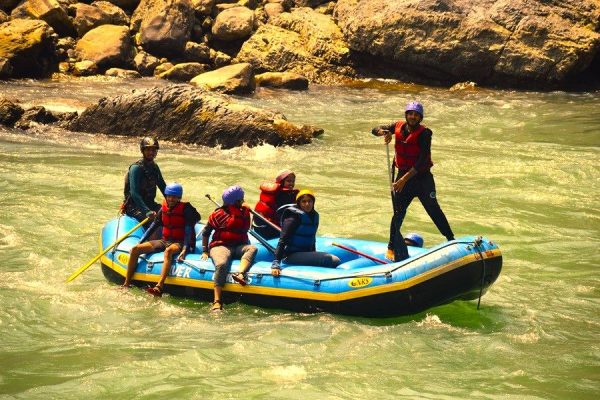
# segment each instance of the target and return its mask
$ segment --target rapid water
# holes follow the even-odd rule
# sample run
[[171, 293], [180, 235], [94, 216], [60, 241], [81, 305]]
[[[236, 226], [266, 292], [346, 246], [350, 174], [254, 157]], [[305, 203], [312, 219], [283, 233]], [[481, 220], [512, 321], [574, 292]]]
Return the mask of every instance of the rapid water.
[[[129, 164], [139, 158], [138, 139], [74, 133], [43, 125], [25, 132], [0, 126], [0, 399], [116, 399], [120, 398], [175, 399], [596, 399], [600, 394], [599, 248], [600, 244], [600, 93], [528, 92], [485, 90], [454, 92], [444, 89], [386, 83], [343, 88], [313, 87], [305, 93], [263, 90], [239, 102], [282, 111], [292, 122], [313, 124], [325, 128], [325, 135], [310, 145], [293, 148], [256, 147], [224, 150], [162, 142], [157, 160], [167, 181], [181, 181], [186, 196], [206, 218], [212, 207], [203, 194], [219, 195], [224, 187], [238, 182], [246, 189], [248, 202], [256, 202], [260, 181], [272, 179], [280, 168], [296, 170], [298, 186], [316, 190], [321, 234], [386, 241], [391, 207], [382, 139], [370, 136], [370, 127], [400, 118], [406, 100], [417, 98], [425, 103], [425, 124], [434, 131], [432, 154], [439, 201], [456, 235], [481, 234], [499, 243], [504, 255], [503, 273], [483, 298], [479, 312], [475, 302], [456, 302], [409, 317], [384, 319], [353, 318], [326, 314], [306, 315], [233, 303], [218, 317], [207, 312], [209, 304], [170, 297], [155, 299], [138, 290], [122, 290], [104, 280], [98, 263], [68, 285], [64, 279], [98, 253], [98, 234], [105, 221], [115, 216], [122, 198], [122, 179]], [[107, 80], [0, 82], [0, 94], [20, 99], [24, 105], [44, 105], [53, 110], [81, 110], [99, 98], [161, 83], [150, 79], [127, 82]], [[422, 232], [427, 247], [443, 240], [417, 200], [411, 205], [402, 230]]]

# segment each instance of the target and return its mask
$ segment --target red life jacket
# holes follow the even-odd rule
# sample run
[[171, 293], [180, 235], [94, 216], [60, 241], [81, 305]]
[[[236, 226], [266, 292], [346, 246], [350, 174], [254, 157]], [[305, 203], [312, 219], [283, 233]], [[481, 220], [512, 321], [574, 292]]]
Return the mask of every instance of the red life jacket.
[[183, 243], [185, 238], [185, 223], [184, 210], [186, 203], [180, 201], [172, 210], [169, 210], [166, 200], [164, 200], [161, 208], [162, 214], [162, 239], [167, 241]]
[[215, 228], [209, 247], [220, 246], [220, 245], [229, 246], [237, 245], [250, 242], [247, 233], [250, 227], [250, 210], [246, 207], [239, 208], [232, 205], [227, 205], [214, 211], [208, 218], [208, 223]]
[[295, 201], [295, 196], [298, 192], [298, 190], [285, 188], [281, 187], [279, 183], [273, 182], [263, 182], [260, 187], [261, 192], [257, 203], [254, 210], [273, 223], [277, 224], [276, 217], [276, 212], [279, 206], [277, 203], [278, 194], [282, 192], [289, 192], [289, 197], [293, 198], [291, 202]]
[[[405, 171], [415, 166], [420, 152], [419, 137], [426, 128], [424, 125], [420, 125], [417, 129], [409, 133], [405, 139], [403, 136], [402, 129], [406, 122], [402, 121], [397, 121], [394, 132], [395, 138], [395, 165], [399, 171]], [[427, 171], [433, 166], [430, 153], [428, 156], [428, 161], [425, 166], [420, 168], [418, 172]]]

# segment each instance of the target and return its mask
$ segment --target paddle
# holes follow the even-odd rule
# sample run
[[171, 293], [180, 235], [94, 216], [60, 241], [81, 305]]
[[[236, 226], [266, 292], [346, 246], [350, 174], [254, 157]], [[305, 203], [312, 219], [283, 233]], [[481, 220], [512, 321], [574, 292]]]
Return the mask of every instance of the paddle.
[[279, 232], [281, 232], [281, 228], [277, 225], [270, 221], [265, 217], [259, 213], [258, 213], [251, 209], [249, 209], [250, 212], [256, 217], [257, 217], [266, 223], [271, 227]]
[[390, 189], [391, 198], [393, 207], [393, 222], [394, 232], [393, 236], [392, 243], [394, 254], [394, 262], [408, 258], [408, 251], [405, 244], [398, 225], [398, 213], [395, 198], [395, 192], [393, 186], [393, 175], [394, 175], [390, 161], [389, 143], [386, 143], [386, 157], [388, 169], [388, 173]]
[[355, 254], [359, 255], [376, 262], [380, 264], [388, 264], [388, 262], [375, 257], [369, 255], [351, 248], [334, 242], [335, 243], [330, 243], [334, 246], [338, 247]]
[[[249, 235], [250, 234], [260, 242], [267, 250], [273, 254], [275, 254], [275, 248], [272, 246], [263, 238], [258, 234], [252, 230], [248, 230]], [[223, 207], [215, 201], [209, 194], [204, 195], [218, 207]]]
[[140, 227], [146, 223], [150, 218], [146, 218], [138, 224], [119, 238], [115, 242], [108, 246], [99, 254], [91, 260], [86, 264], [81, 267], [70, 276], [66, 280], [67, 283], [73, 280], [88, 268], [105, 254], [112, 248], [120, 243], [124, 240]]

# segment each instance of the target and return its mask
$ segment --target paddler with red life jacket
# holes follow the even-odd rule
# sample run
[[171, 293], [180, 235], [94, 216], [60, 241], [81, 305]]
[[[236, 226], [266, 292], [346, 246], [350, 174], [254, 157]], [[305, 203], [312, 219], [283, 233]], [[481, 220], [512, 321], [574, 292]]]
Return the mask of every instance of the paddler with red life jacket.
[[[258, 213], [274, 224], [279, 225], [280, 213], [277, 212], [283, 205], [290, 204], [294, 204], [298, 190], [294, 189], [296, 177], [294, 172], [286, 169], [279, 172], [275, 179], [275, 182], [263, 182], [260, 187], [261, 193], [258, 201], [254, 209]], [[269, 239], [275, 238], [279, 236], [279, 232], [259, 218], [254, 217], [252, 223], [254, 231], [264, 238]]]
[[295, 203], [285, 206], [281, 217], [281, 235], [274, 256], [274, 260], [271, 267], [271, 272], [273, 276], [280, 276], [281, 262], [293, 265], [307, 265], [336, 268], [340, 263], [340, 259], [336, 256], [328, 253], [316, 251], [316, 235], [319, 224], [319, 213], [314, 209], [315, 200], [315, 196], [314, 192], [308, 189], [302, 189], [298, 194]]
[[[438, 229], [449, 241], [454, 239], [454, 234], [437, 200], [434, 178], [430, 170], [433, 165], [431, 154], [432, 131], [421, 123], [424, 116], [424, 110], [422, 104], [415, 101], [410, 101], [405, 108], [405, 121], [397, 121], [387, 125], [376, 126], [372, 130], [372, 134], [376, 136], [383, 136], [386, 144], [390, 143], [393, 135], [395, 148], [394, 167], [396, 171], [396, 179], [393, 185], [395, 214], [390, 225], [390, 237], [386, 258], [396, 261], [409, 257], [403, 240], [393, 241], [396, 234], [400, 235], [400, 229], [408, 207], [414, 198], [417, 197]], [[399, 259], [394, 259], [393, 242], [398, 243], [404, 249], [397, 249], [398, 253], [404, 255]]]
[[[236, 185], [225, 189], [222, 195], [223, 205], [210, 214], [202, 234], [202, 259], [206, 260], [210, 257], [215, 265], [214, 282], [214, 299], [210, 311], [218, 311], [223, 309], [222, 289], [226, 282], [227, 275], [230, 270], [233, 259], [240, 259], [240, 272], [232, 274], [232, 278], [241, 284], [246, 284], [246, 272], [250, 269], [257, 252], [257, 247], [250, 244], [248, 233], [251, 224], [250, 219], [250, 209], [244, 204], [244, 191], [240, 186]], [[209, 244], [209, 238], [212, 233], [212, 238]]]
[[[161, 296], [166, 277], [171, 268], [173, 256], [177, 255], [178, 261], [184, 260], [186, 254], [192, 253], [195, 247], [195, 234], [194, 227], [201, 217], [197, 210], [189, 202], [182, 202], [183, 188], [179, 183], [172, 183], [165, 186], [165, 199], [152, 224], [141, 239], [139, 244], [133, 246], [130, 252], [126, 276], [123, 286], [129, 287], [137, 264], [138, 258], [141, 254], [164, 251], [164, 259], [160, 277], [158, 283], [153, 287], [146, 290], [156, 296]], [[162, 239], [145, 241], [157, 227], [162, 227]]]
[[155, 161], [159, 148], [159, 144], [156, 138], [152, 137], [144, 137], [140, 142], [140, 150], [143, 157], [130, 166], [124, 180], [124, 201], [122, 207], [123, 212], [127, 215], [141, 221], [149, 216], [151, 221], [156, 215], [161, 206], [155, 200], [157, 188], [164, 194], [166, 184], [159, 168]]

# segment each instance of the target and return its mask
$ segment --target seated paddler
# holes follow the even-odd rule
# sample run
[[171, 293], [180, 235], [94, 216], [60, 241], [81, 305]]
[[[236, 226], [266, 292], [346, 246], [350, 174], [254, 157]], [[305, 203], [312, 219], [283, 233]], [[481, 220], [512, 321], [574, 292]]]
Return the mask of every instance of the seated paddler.
[[[137, 245], [133, 246], [130, 252], [125, 280], [123, 286], [130, 287], [132, 277], [137, 266], [138, 258], [141, 254], [164, 251], [164, 259], [159, 280], [155, 287], [147, 289], [149, 293], [158, 296], [162, 295], [164, 282], [171, 268], [173, 258], [177, 256], [178, 261], [183, 260], [187, 254], [193, 252], [195, 245], [195, 234], [194, 227], [201, 217], [197, 210], [188, 202], [182, 202], [183, 188], [179, 183], [172, 183], [165, 186], [165, 199], [152, 224]], [[155, 240], [145, 241], [152, 235], [153, 231], [161, 226], [162, 231], [162, 238]]]
[[[278, 226], [280, 217], [278, 211], [283, 205], [295, 203], [295, 199], [298, 193], [298, 189], [294, 189], [296, 178], [295, 172], [286, 169], [279, 172], [274, 182], [263, 182], [260, 186], [260, 195], [259, 200], [255, 206], [254, 210], [266, 219]], [[254, 231], [266, 240], [279, 237], [279, 232], [259, 217], [254, 217], [252, 223]]]
[[340, 260], [337, 256], [324, 252], [316, 251], [316, 235], [319, 224], [319, 213], [314, 209], [315, 199], [315, 195], [310, 189], [304, 189], [298, 193], [295, 204], [283, 206], [281, 221], [281, 235], [275, 253], [275, 258], [271, 267], [272, 276], [280, 276], [282, 260], [285, 264], [318, 266], [335, 268], [340, 264]]
[[[214, 282], [214, 299], [210, 311], [218, 311], [223, 309], [222, 293], [233, 259], [240, 259], [240, 272], [232, 273], [232, 278], [242, 285], [246, 285], [246, 274], [252, 265], [258, 248], [250, 244], [248, 233], [251, 224], [250, 219], [250, 210], [244, 203], [244, 191], [238, 184], [225, 189], [222, 194], [223, 205], [210, 214], [202, 233], [202, 259], [206, 260], [210, 257], [215, 265]], [[213, 235], [209, 244], [209, 236]]]

